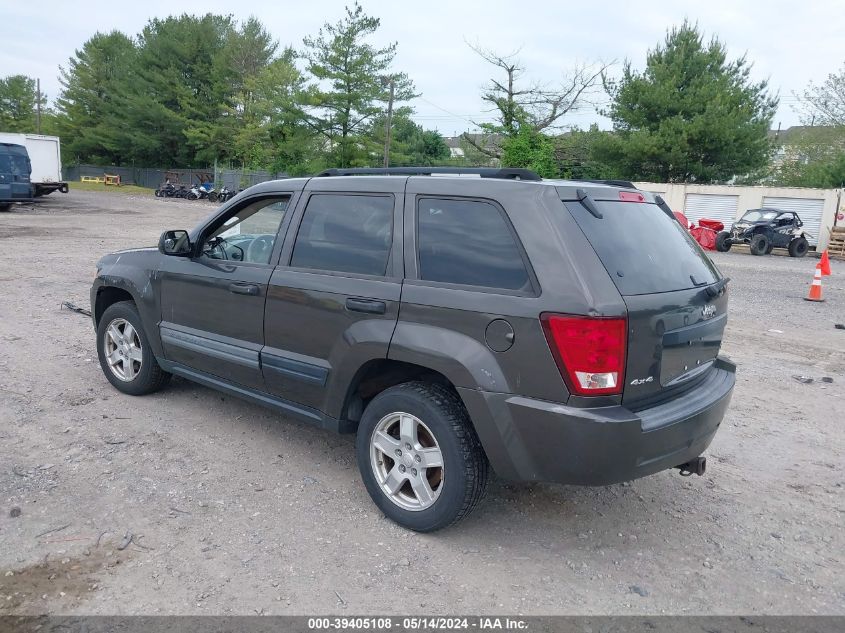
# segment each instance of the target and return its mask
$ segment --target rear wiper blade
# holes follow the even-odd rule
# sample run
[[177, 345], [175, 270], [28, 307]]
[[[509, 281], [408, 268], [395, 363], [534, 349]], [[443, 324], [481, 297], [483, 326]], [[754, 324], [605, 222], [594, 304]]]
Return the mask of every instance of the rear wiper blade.
[[677, 217], [666, 202], [660, 195], [655, 195], [654, 197], [656, 205], [668, 216], [673, 219], [680, 223]]
[[692, 273], [689, 277], [695, 287], [699, 287], [706, 286], [705, 290], [710, 297], [718, 297], [723, 291], [730, 279], [729, 277], [724, 277], [713, 283], [709, 284], [706, 281], [698, 282], [695, 277]]
[[576, 194], [581, 203], [592, 215], [598, 219], [602, 219], [603, 215], [599, 210], [594, 201], [584, 189], [578, 188], [576, 190]]
[[727, 285], [730, 280], [730, 277], [724, 277], [716, 282], [706, 287], [706, 291], [709, 296], [714, 298], [722, 294]]

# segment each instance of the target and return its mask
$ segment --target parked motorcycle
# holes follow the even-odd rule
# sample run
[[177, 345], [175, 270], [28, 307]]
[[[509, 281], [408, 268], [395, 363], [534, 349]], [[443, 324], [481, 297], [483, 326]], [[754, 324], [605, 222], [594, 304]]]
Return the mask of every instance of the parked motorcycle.
[[156, 197], [173, 197], [177, 190], [175, 186], [172, 183], [168, 182], [153, 192]]
[[186, 195], [186, 199], [191, 200], [198, 200], [201, 196], [200, 188], [196, 185], [193, 185]]
[[189, 192], [185, 186], [184, 185], [180, 185], [179, 189], [174, 192], [173, 197], [182, 199], [186, 198]]

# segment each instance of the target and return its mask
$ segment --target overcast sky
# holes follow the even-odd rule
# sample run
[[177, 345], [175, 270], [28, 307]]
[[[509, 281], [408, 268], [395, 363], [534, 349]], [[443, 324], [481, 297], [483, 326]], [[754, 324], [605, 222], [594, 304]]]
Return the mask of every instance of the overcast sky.
[[[427, 127], [434, 127], [447, 136], [474, 128], [473, 122], [490, 121], [478, 94], [492, 70], [467, 47], [465, 40], [505, 53], [521, 48], [520, 57], [531, 78], [555, 84], [574, 64], [617, 60], [616, 72], [625, 58], [641, 69], [648, 49], [661, 41], [667, 28], [681, 23], [685, 17], [698, 22], [708, 35], [718, 35], [734, 57], [744, 54], [754, 63], [754, 78], [769, 80], [771, 89], [782, 97], [773, 127], [800, 124], [793, 91], [800, 93], [810, 79], [819, 82], [845, 62], [844, 3], [840, 0], [806, 0], [802, 2], [773, 0], [708, 0], [560, 2], [538, 0], [500, 1], [429, 0], [420, 4], [386, 0], [361, 0], [367, 13], [381, 18], [381, 27], [373, 43], [399, 42], [395, 68], [408, 73], [423, 96], [414, 102], [416, 120]], [[283, 45], [301, 46], [303, 36], [316, 33], [323, 22], [340, 19], [345, 1], [325, 0], [314, 2], [281, 0], [234, 3], [229, 0], [154, 0], [114, 2], [98, 1], [73, 3], [45, 1], [0, 0], [0, 76], [22, 74], [41, 78], [42, 88], [51, 100], [59, 93], [58, 69], [96, 31], [120, 30], [135, 36], [150, 17], [164, 17], [173, 12], [233, 14], [236, 19], [257, 16]], [[569, 124], [610, 126], [591, 108], [567, 120]]]

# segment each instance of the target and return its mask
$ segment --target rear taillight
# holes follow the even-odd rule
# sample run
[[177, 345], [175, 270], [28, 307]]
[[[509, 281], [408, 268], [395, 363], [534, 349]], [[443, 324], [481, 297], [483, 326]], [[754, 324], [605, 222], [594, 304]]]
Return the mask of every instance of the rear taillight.
[[543, 314], [541, 320], [546, 337], [562, 376], [572, 393], [583, 396], [621, 394], [624, 383], [624, 372], [627, 343], [627, 319]]

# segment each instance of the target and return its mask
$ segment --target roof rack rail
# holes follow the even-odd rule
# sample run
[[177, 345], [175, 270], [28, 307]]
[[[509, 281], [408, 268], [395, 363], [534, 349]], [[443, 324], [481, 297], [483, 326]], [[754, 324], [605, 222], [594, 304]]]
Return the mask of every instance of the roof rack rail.
[[596, 180], [585, 180], [581, 182], [588, 182], [598, 184], [603, 184], [615, 187], [625, 188], [638, 189], [632, 182], [624, 180], [609, 180], [600, 179]]
[[374, 175], [398, 175], [402, 176], [431, 175], [475, 175], [485, 178], [536, 181], [543, 180], [538, 174], [528, 169], [516, 168], [477, 168], [469, 167], [465, 168], [447, 167], [394, 167], [392, 168], [332, 168], [317, 173], [315, 177]]

